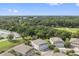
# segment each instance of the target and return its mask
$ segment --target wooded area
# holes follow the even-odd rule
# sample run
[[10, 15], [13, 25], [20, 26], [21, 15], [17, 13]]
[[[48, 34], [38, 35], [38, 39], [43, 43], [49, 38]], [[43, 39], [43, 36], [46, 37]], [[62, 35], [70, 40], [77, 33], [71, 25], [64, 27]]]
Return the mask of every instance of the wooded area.
[[24, 37], [31, 36], [31, 37], [38, 38], [49, 38], [53, 36], [58, 36], [62, 38], [64, 40], [67, 38], [75, 37], [79, 37], [79, 31], [76, 32], [78, 33], [73, 33], [63, 30], [58, 30], [54, 28], [58, 28], [64, 27], [71, 28], [79, 28], [79, 17], [77, 16], [0, 16], [0, 29], [4, 29], [17, 32], [21, 34], [23, 38]]

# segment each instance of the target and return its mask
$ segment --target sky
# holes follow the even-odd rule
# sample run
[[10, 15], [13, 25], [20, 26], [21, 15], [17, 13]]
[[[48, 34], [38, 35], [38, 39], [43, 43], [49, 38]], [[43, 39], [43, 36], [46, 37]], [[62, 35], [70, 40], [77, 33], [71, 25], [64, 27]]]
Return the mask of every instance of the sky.
[[58, 16], [60, 15], [65, 16], [79, 16], [79, 4], [73, 3], [0, 3], [0, 13], [1, 17], [3, 15], [9, 16], [7, 15], [37, 15], [35, 16], [40, 15], [44, 15], [51, 16], [49, 15]]

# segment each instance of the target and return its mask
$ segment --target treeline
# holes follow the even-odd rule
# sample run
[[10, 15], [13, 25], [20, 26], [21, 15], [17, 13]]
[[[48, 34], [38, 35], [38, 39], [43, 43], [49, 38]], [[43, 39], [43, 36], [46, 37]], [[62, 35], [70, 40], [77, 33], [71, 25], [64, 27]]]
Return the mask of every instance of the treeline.
[[63, 38], [63, 39], [73, 37], [79, 37], [78, 34], [79, 32], [76, 32], [78, 33], [74, 35], [71, 33], [66, 31], [62, 31], [54, 29], [54, 27], [62, 27], [75, 28], [79, 28], [79, 17], [77, 16], [68, 16], [70, 17], [66, 16], [0, 16], [0, 29], [4, 29], [12, 31], [15, 31], [21, 34], [23, 37], [28, 36], [32, 36], [44, 38], [48, 38], [54, 36], [59, 36]]

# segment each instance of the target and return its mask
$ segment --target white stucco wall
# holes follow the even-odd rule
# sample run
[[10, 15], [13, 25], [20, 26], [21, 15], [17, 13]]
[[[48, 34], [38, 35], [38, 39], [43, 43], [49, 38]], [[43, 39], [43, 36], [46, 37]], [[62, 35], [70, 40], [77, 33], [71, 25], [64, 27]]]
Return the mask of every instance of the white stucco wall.
[[34, 49], [35, 48], [37, 50], [39, 50], [39, 46], [32, 42], [31, 43]]
[[49, 40], [52, 45], [54, 44], [54, 41], [53, 43], [51, 39]]
[[47, 44], [39, 45], [36, 44], [32, 42], [31, 43], [34, 49], [35, 48], [37, 50], [44, 50], [48, 48], [48, 45]]

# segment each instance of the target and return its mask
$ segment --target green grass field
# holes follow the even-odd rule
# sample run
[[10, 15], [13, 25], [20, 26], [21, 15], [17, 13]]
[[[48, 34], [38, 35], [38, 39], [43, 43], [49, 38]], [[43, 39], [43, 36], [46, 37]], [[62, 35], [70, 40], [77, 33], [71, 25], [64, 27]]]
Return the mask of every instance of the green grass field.
[[5, 51], [11, 48], [12, 47], [22, 43], [24, 41], [20, 40], [19, 41], [15, 43], [7, 41], [4, 41], [0, 42], [0, 52], [3, 51]]
[[79, 28], [54, 28], [60, 30], [65, 30], [70, 32], [75, 33], [79, 31]]

